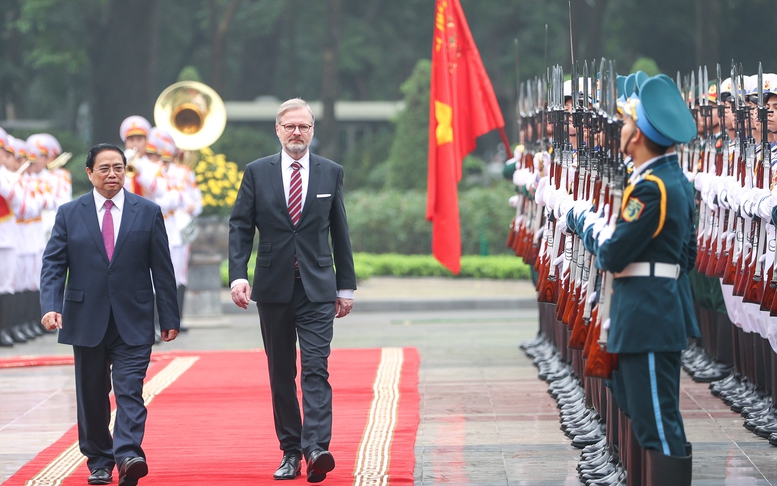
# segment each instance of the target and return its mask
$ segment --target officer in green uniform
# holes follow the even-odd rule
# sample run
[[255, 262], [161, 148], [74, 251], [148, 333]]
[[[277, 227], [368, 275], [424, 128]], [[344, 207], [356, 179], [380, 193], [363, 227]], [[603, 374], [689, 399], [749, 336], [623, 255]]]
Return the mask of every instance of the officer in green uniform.
[[687, 308], [678, 280], [682, 272], [693, 268], [696, 252], [693, 220], [694, 202], [672, 147], [677, 143], [686, 143], [694, 137], [696, 130], [695, 122], [675, 85], [665, 75], [646, 79], [639, 87], [639, 98], [632, 98], [626, 105], [621, 141], [621, 151], [634, 160], [634, 171], [624, 192], [620, 213], [614, 226], [604, 225], [591, 212], [576, 218], [571, 210], [567, 218], [568, 223], [582, 238], [589, 250], [597, 255], [597, 265], [614, 275], [611, 300], [609, 336], [606, 350], [619, 355], [619, 372], [623, 379], [625, 403], [635, 436], [647, 453], [647, 477], [649, 485], [691, 485], [691, 459], [679, 407], [679, 387], [682, 351], [686, 348], [688, 339]]

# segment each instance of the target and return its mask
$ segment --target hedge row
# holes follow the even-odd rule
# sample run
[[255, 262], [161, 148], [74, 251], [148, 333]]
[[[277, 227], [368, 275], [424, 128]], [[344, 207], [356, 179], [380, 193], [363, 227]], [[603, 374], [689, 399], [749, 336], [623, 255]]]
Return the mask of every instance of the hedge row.
[[[354, 259], [355, 269], [357, 280], [364, 280], [374, 276], [419, 277], [454, 277], [454, 275], [430, 255], [373, 254], [365, 253], [354, 253]], [[530, 279], [530, 269], [521, 259], [511, 255], [481, 256], [470, 255], [462, 257], [459, 278], [522, 279]], [[221, 267], [222, 284], [228, 287], [228, 261], [224, 260]], [[255, 252], [250, 259], [248, 269], [249, 281], [253, 281], [255, 256]]]
[[[431, 254], [431, 224], [426, 219], [426, 193], [422, 191], [368, 191], [358, 190], [346, 194], [345, 198], [350, 234], [354, 251], [378, 254], [392, 253], [426, 255]], [[506, 254], [505, 241], [510, 222], [515, 213], [508, 205], [508, 199], [516, 193], [510, 184], [500, 184], [493, 187], [479, 187], [460, 191], [459, 198], [463, 255]]]

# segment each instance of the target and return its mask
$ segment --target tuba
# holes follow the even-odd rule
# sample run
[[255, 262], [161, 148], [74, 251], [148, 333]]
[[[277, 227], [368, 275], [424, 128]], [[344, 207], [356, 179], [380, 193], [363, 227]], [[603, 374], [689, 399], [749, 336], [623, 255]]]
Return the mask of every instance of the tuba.
[[186, 151], [195, 151], [210, 146], [221, 136], [226, 124], [226, 109], [224, 103], [218, 94], [210, 87], [201, 83], [192, 81], [182, 81], [174, 84], [165, 89], [159, 96], [154, 107], [154, 118], [156, 126], [170, 133], [174, 140], [177, 147]]
[[[216, 91], [204, 84], [193, 81], [182, 81], [169, 86], [159, 96], [154, 107], [154, 119], [156, 126], [170, 133], [177, 147], [183, 151], [183, 163], [193, 170], [197, 157], [192, 153], [212, 145], [222, 134], [226, 124], [226, 109], [224, 103]], [[176, 216], [184, 243], [190, 243], [196, 239], [198, 231], [193, 218], [184, 211], [178, 211]]]

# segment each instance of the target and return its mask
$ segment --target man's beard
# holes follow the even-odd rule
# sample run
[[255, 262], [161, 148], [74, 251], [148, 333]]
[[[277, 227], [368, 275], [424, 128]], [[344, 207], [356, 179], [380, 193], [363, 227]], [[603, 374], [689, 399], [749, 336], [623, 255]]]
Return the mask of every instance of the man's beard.
[[307, 150], [308, 146], [304, 141], [300, 140], [290, 140], [285, 146], [286, 151], [293, 154], [302, 154]]

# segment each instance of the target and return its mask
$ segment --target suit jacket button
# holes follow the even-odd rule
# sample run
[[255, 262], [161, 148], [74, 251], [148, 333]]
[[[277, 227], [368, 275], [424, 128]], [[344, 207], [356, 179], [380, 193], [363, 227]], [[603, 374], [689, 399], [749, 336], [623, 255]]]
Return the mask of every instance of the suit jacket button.
[[293, 231], [293, 235], [297, 236], [295, 235], [297, 235], [297, 231]]
[[108, 274], [111, 275], [112, 275], [113, 271], [112, 270], [108, 270]]

